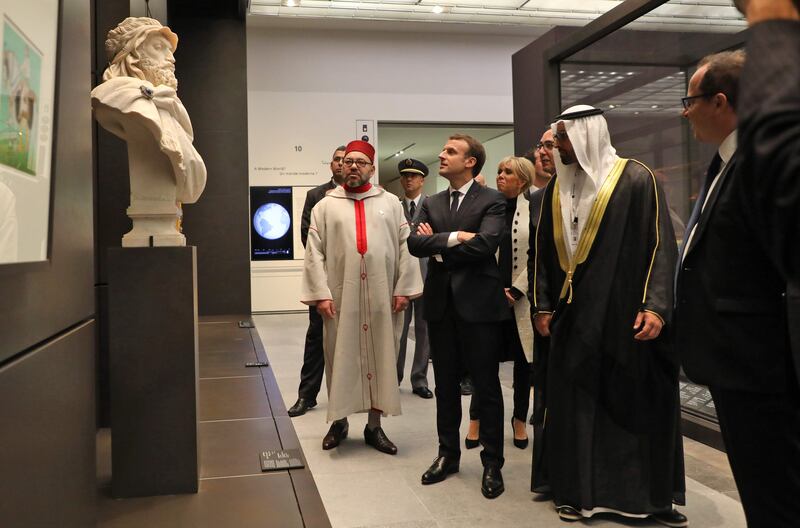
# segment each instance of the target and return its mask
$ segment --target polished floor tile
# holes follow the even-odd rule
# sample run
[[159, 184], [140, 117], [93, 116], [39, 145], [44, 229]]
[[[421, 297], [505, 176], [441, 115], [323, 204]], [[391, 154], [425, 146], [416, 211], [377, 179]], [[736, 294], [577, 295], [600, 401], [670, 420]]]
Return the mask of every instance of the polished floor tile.
[[218, 528], [225, 527], [248, 528], [303, 528], [304, 524], [296, 503], [290, 478], [286, 471], [239, 478], [226, 478], [201, 481], [198, 494], [116, 500], [103, 495], [99, 500], [99, 513], [98, 526], [105, 528]]
[[264, 450], [282, 448], [273, 418], [267, 418], [205, 422], [199, 423], [200, 469], [200, 478], [205, 478], [235, 475], [252, 475], [261, 474], [259, 454]]
[[254, 376], [259, 373], [251, 367], [249, 369], [245, 364], [256, 360], [257, 358], [253, 348], [249, 350], [221, 350], [205, 352], [199, 356], [199, 376], [201, 379], [210, 378]]
[[[536, 502], [529, 490], [532, 449], [516, 449], [511, 443], [511, 425], [506, 425], [504, 480], [507, 491], [497, 499], [487, 500], [480, 493], [481, 466], [478, 449], [462, 451], [461, 472], [438, 484], [423, 487], [419, 479], [436, 454], [435, 400], [424, 400], [412, 394], [406, 378], [401, 388], [402, 416], [383, 418], [383, 428], [399, 449], [397, 456], [384, 455], [364, 444], [363, 436], [366, 414], [351, 415], [349, 437], [336, 450], [322, 451], [321, 442], [330, 425], [326, 421], [327, 396], [324, 382], [315, 408], [291, 421], [334, 528], [469, 528], [563, 527], [551, 502]], [[745, 528], [741, 504], [729, 496], [724, 453], [690, 441], [686, 455], [707, 464], [686, 464], [692, 468], [687, 473], [687, 506], [680, 508], [689, 518], [692, 526], [704, 528]], [[253, 316], [285, 403], [289, 407], [296, 400], [308, 315], [303, 313]], [[512, 365], [504, 362], [501, 366], [501, 383], [506, 404], [505, 417], [510, 416], [512, 397]], [[661, 526], [649, 521], [622, 521], [606, 517], [582, 522], [581, 526]], [[469, 397], [462, 399], [462, 436], [466, 432]], [[719, 485], [722, 489], [714, 489], [691, 475], [692, 470], [707, 483]], [[429, 382], [433, 388], [433, 371], [429, 369]], [[407, 354], [407, 373], [413, 354]]]
[[199, 421], [204, 421], [230, 419], [257, 418], [271, 416], [271, 411], [267, 401], [265, 388], [261, 376], [256, 373], [246, 377], [207, 379], [200, 379], [199, 384], [200, 399], [199, 408]]
[[286, 413], [271, 368], [244, 368], [244, 362], [265, 356], [256, 332], [238, 328], [237, 321], [242, 318], [222, 316], [217, 321], [204, 317], [200, 325], [199, 437], [199, 491], [195, 494], [149, 497], [115, 500], [110, 497], [112, 441], [108, 430], [100, 430], [97, 436], [98, 524], [99, 528], [218, 528], [222, 527], [251, 528], [330, 528], [330, 523], [316, 486], [308, 468], [265, 473], [261, 472], [259, 456], [264, 449], [299, 448], [300, 442]]

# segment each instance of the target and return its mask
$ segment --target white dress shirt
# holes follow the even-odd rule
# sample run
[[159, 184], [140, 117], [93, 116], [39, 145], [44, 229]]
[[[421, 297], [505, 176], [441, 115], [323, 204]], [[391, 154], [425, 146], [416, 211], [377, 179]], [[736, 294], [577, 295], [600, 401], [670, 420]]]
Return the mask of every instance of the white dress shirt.
[[[718, 152], [721, 159], [720, 169], [712, 181], [706, 194], [701, 210], [700, 218], [701, 218], [709, 199], [713, 192], [719, 180], [720, 175], [724, 172], [727, 165], [734, 154], [738, 146], [737, 139], [737, 129], [730, 133], [720, 145]], [[699, 223], [699, 217], [698, 220], [692, 228], [692, 230], [687, 238], [685, 245], [686, 250], [683, 251], [683, 260], [685, 258], [687, 251], [691, 246], [691, 242]]]
[[406, 206], [407, 209], [410, 213], [411, 207], [411, 203], [414, 203], [415, 213], [416, 215], [416, 213], [419, 209], [422, 193], [420, 193], [416, 198], [412, 199], [406, 197], [404, 199]]
[[[451, 186], [448, 187], [448, 193], [450, 197], [449, 202], [451, 208], [453, 199], [452, 194], [456, 190], [459, 194], [459, 198], [457, 209], [459, 209], [463, 204], [464, 199], [472, 185], [475, 183], [474, 179], [470, 179], [467, 183], [458, 189], [455, 189]], [[453, 230], [448, 237], [447, 247], [452, 247], [462, 243], [457, 239], [458, 232]]]

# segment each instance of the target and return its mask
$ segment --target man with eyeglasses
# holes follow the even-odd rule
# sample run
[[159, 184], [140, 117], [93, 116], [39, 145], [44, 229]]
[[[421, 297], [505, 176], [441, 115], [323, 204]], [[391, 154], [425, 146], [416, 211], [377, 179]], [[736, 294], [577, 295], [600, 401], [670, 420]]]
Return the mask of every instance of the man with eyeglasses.
[[[291, 417], [301, 416], [317, 405], [316, 398], [320, 390], [325, 364], [323, 349], [323, 319], [314, 306], [309, 306], [309, 325], [306, 333], [303, 362], [297, 400], [288, 410], [287, 414]], [[343, 166], [342, 161], [345, 151], [345, 146], [340, 146], [335, 149], [329, 166], [331, 171], [331, 179], [307, 192], [302, 214], [300, 231], [302, 244], [306, 246], [312, 209], [328, 192], [342, 184], [343, 176]]]
[[688, 526], [687, 518], [672, 507], [684, 503], [685, 489], [681, 438], [679, 428], [678, 360], [662, 328], [670, 322], [676, 249], [664, 193], [651, 171], [639, 162], [618, 157], [611, 143], [608, 127], [600, 109], [578, 104], [557, 117], [553, 129], [559, 156], [555, 159], [558, 175], [545, 189], [536, 241], [536, 270], [533, 295], [536, 331], [551, 338], [547, 370], [547, 414], [544, 434], [547, 483], [560, 519], [573, 522], [602, 512], [637, 518], [648, 517], [671, 528]]
[[[755, 184], [771, 186], [783, 177], [785, 184], [798, 179], [796, 158], [792, 174], [780, 174], [799, 154], [783, 147], [773, 151], [777, 137], [793, 137], [786, 120], [793, 113], [788, 101], [797, 98], [797, 63], [788, 63], [759, 79], [757, 92], [745, 93], [740, 79], [752, 60], [762, 59], [765, 53], [776, 56], [798, 52], [770, 47], [748, 51], [746, 67], [743, 52], [723, 53], [704, 58], [690, 82], [684, 115], [693, 123], [697, 139], [719, 146], [690, 218], [676, 285], [676, 345], [681, 354], [684, 370], [692, 380], [709, 386], [728, 457], [749, 527], [796, 526], [800, 523], [800, 403], [797, 372], [790, 343], [791, 324], [787, 319], [787, 298], [792, 294], [780, 263], [769, 250], [763, 222], [795, 200], [799, 186], [785, 187], [773, 207], [760, 211], [753, 197], [763, 190], [751, 187]], [[773, 109], [777, 118], [771, 129], [754, 135], [746, 129], [737, 148], [736, 130], [744, 109], [760, 106], [765, 99], [764, 81], [771, 82], [775, 75], [783, 79], [785, 96], [772, 99]], [[777, 43], [765, 25], [753, 36], [764, 42]], [[795, 213], [785, 234], [796, 238], [800, 224]], [[772, 29], [779, 31], [787, 27], [777, 23]], [[772, 7], [783, 3], [771, 0]]]
[[[554, 143], [552, 130], [547, 129], [543, 134], [540, 140], [533, 149], [527, 152], [524, 156], [534, 164], [535, 170], [535, 178], [529, 193], [533, 194], [538, 190], [545, 187], [555, 173], [555, 165], [553, 161], [553, 153]], [[533, 200], [530, 205], [533, 209]]]
[[381, 416], [401, 414], [397, 369], [398, 340], [403, 321], [403, 312], [411, 300], [423, 294], [419, 262], [408, 251], [409, 226], [397, 197], [370, 183], [374, 171], [374, 149], [368, 142], [356, 140], [349, 143], [345, 150], [343, 184], [328, 193], [312, 210], [305, 256], [301, 301], [316, 308], [324, 320], [324, 351], [329, 402], [327, 420], [333, 422], [322, 443], [324, 450], [336, 448], [349, 432], [348, 415], [367, 411], [368, 422], [364, 430], [365, 442], [381, 452], [394, 455], [398, 451], [381, 427]]
[[[533, 427], [533, 452], [531, 490], [537, 493], [549, 493], [550, 489], [547, 479], [544, 451], [544, 424], [546, 413], [546, 399], [547, 365], [549, 354], [549, 338], [534, 332], [534, 349], [531, 376], [531, 381], [533, 388], [533, 410], [529, 422]], [[529, 243], [527, 272], [529, 285], [528, 292], [529, 302], [531, 300], [536, 267], [536, 232], [538, 227], [540, 212], [546, 186], [552, 179], [556, 172], [553, 155], [554, 143], [553, 132], [549, 127], [542, 135], [540, 140], [532, 151], [536, 175], [531, 192], [529, 204]], [[534, 306], [531, 302], [531, 321], [534, 319]]]

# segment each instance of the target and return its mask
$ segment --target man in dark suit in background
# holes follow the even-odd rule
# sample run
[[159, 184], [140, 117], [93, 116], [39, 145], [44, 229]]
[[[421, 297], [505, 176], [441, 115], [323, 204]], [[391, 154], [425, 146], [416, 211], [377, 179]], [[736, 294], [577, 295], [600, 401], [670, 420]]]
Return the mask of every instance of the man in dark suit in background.
[[800, 228], [800, 99], [800, 0], [749, 0], [746, 13], [751, 29], [748, 45], [749, 56], [742, 79], [739, 113], [741, 121], [740, 134], [743, 153], [742, 169], [747, 176], [743, 190], [743, 196], [748, 206], [751, 221], [779, 269], [787, 281], [787, 316], [791, 339], [794, 385], [800, 380]]
[[450, 188], [431, 197], [423, 204], [416, 228], [408, 240], [409, 251], [418, 258], [430, 257], [424, 292], [425, 318], [428, 324], [436, 385], [439, 450], [437, 458], [422, 476], [422, 484], [438, 483], [459, 470], [461, 406], [459, 379], [465, 366], [472, 376], [476, 392], [480, 395], [479, 416], [481, 427], [480, 441], [484, 448], [480, 456], [483, 464], [482, 493], [486, 498], [495, 498], [504, 491], [501, 469], [503, 462], [503, 404], [498, 372], [499, 367], [497, 349], [501, 341], [501, 321], [509, 318], [510, 314], [495, 256], [505, 224], [505, 197], [497, 191], [477, 184], [473, 178], [479, 174], [486, 158], [484, 147], [471, 136], [457, 134], [450, 137], [439, 156], [440, 166], [439, 174], [449, 180]]
[[676, 284], [675, 342], [686, 374], [694, 381], [708, 385], [712, 395], [727, 453], [750, 527], [797, 526], [800, 520], [797, 497], [800, 490], [800, 410], [792, 393], [792, 374], [789, 368], [790, 353], [784, 307], [786, 282], [761, 245], [757, 231], [747, 220], [746, 205], [742, 204], [740, 187], [747, 174], [741, 170], [742, 154], [737, 148], [737, 105], [739, 80], [744, 64], [744, 52], [722, 52], [704, 58], [689, 83], [683, 114], [691, 123], [696, 139], [718, 146], [688, 222], [680, 254]]
[[[287, 414], [291, 417], [302, 416], [307, 410], [317, 406], [316, 398], [320, 390], [324, 369], [323, 336], [323, 321], [315, 306], [309, 306], [309, 324], [306, 336], [303, 363], [301, 370], [301, 379], [298, 390], [298, 400], [288, 409]], [[312, 208], [331, 190], [342, 183], [345, 146], [340, 146], [334, 152], [330, 163], [331, 179], [325, 183], [312, 189], [307, 192], [301, 219], [301, 240], [304, 247], [306, 246]]]
[[[405, 310], [403, 328], [400, 341], [397, 365], [398, 375], [398, 385], [403, 381], [406, 356], [406, 351], [410, 325], [413, 317], [415, 330], [414, 335], [415, 347], [410, 376], [413, 393], [425, 399], [433, 398], [433, 394], [428, 387], [427, 375], [430, 351], [427, 328], [427, 324], [423, 316], [423, 299], [420, 297], [410, 302], [409, 307]], [[412, 230], [416, 224], [423, 205], [427, 198], [422, 191], [424, 180], [428, 173], [428, 167], [420, 161], [410, 158], [402, 161], [397, 165], [405, 195], [401, 200], [405, 216]], [[427, 258], [420, 258], [419, 262], [423, 281], [427, 272]]]
[[[546, 413], [546, 382], [547, 362], [549, 351], [549, 338], [535, 332], [531, 378], [533, 387], [533, 411], [530, 418], [530, 423], [533, 427], [533, 444], [531, 490], [536, 493], [548, 493], [550, 489], [547, 480], [547, 474], [544, 462], [544, 425]], [[536, 265], [536, 235], [545, 188], [556, 172], [553, 156], [554, 142], [552, 129], [548, 128], [542, 135], [540, 140], [531, 152], [536, 172], [535, 191], [532, 187], [529, 208], [530, 223], [529, 227], [528, 276], [529, 287], [528, 294], [531, 305], [531, 319], [533, 320], [535, 307], [533, 302], [533, 296]]]

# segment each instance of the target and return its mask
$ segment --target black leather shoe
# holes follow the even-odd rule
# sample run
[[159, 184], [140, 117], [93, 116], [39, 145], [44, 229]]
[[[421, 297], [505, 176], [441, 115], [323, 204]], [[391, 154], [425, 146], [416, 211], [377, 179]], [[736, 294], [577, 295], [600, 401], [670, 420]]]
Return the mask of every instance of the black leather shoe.
[[323, 450], [329, 450], [338, 446], [342, 440], [348, 436], [349, 426], [347, 420], [338, 420], [334, 421], [325, 437], [323, 438], [322, 445]]
[[567, 522], [574, 522], [579, 520], [583, 517], [576, 509], [571, 506], [563, 506], [557, 507], [557, 512], [561, 520]]
[[295, 404], [288, 409], [287, 413], [290, 417], [294, 417], [304, 415], [309, 409], [314, 408], [317, 404], [316, 400], [299, 397]]
[[424, 399], [429, 399], [433, 398], [433, 394], [429, 389], [428, 387], [415, 387], [417, 388], [413, 388], [412, 392], [417, 395]]
[[421, 482], [424, 485], [437, 483], [443, 481], [450, 474], [458, 473], [459, 469], [459, 460], [442, 456], [438, 456], [433, 462], [426, 472], [422, 475]]
[[479, 439], [471, 439], [467, 437], [466, 436], [464, 442], [466, 449], [473, 449], [479, 447], [480, 443]]
[[669, 527], [678, 528], [686, 527], [689, 525], [687, 517], [673, 508], [670, 512], [663, 512], [651, 515], [651, 518], [655, 521], [661, 524]]
[[394, 455], [397, 453], [397, 447], [390, 441], [380, 426], [372, 430], [365, 426], [364, 433], [365, 442], [379, 451], [387, 454]]
[[504, 492], [504, 484], [500, 468], [489, 466], [484, 468], [481, 491], [484, 497], [491, 499], [496, 498]]
[[[528, 446], [529, 440], [527, 437], [524, 439], [516, 439], [515, 434], [514, 422], [515, 418], [512, 416], [511, 422], [512, 430], [512, 434], [513, 442], [514, 446], [520, 449], [524, 449]], [[524, 424], [526, 422], [522, 421], [520, 422]]]
[[461, 380], [460, 385], [460, 391], [462, 396], [473, 395], [474, 389], [471, 379], [466, 377]]

